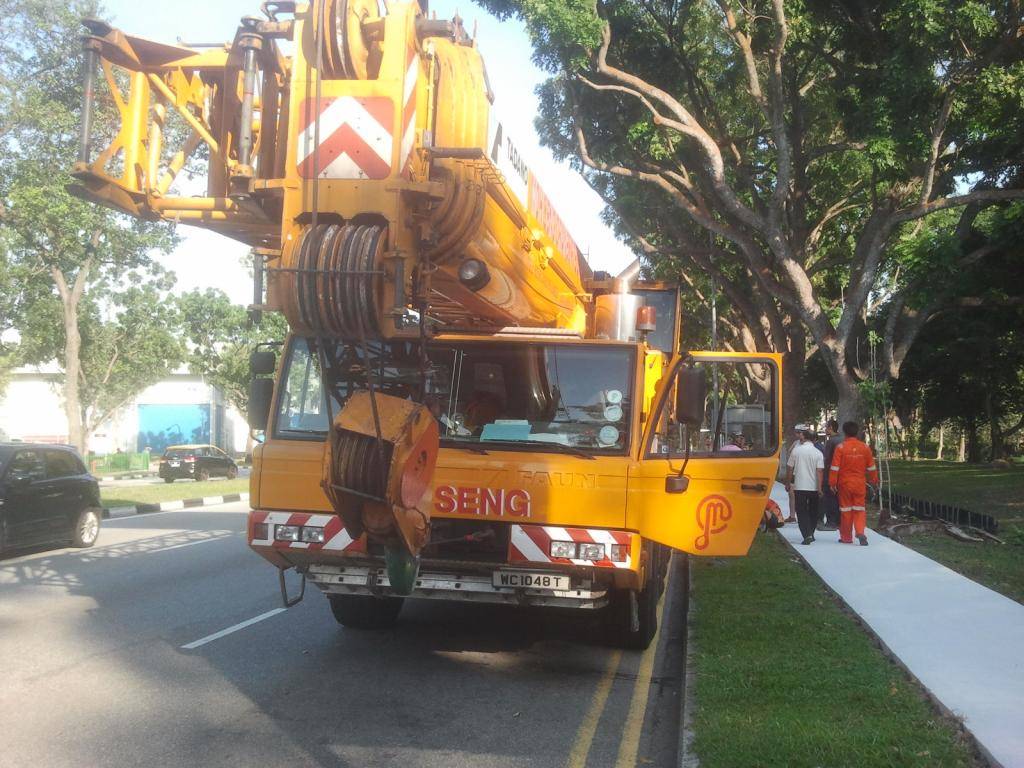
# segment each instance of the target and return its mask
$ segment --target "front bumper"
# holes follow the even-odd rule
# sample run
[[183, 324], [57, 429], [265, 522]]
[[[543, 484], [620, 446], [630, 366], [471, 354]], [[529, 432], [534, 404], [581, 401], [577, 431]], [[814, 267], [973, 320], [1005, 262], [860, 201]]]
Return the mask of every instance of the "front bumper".
[[[458, 560], [433, 558], [425, 551], [412, 597], [514, 605], [531, 605], [593, 609], [605, 606], [609, 589], [638, 589], [642, 587], [642, 538], [634, 532], [508, 523], [508, 547], [500, 563], [466, 554]], [[249, 516], [248, 539], [251, 548], [280, 569], [294, 567], [327, 594], [392, 595], [381, 553], [363, 537], [351, 539], [336, 515], [254, 510]], [[493, 572], [515, 570], [570, 576], [571, 588], [563, 591], [495, 586], [492, 582]], [[609, 552], [612, 542], [629, 554], [619, 559], [583, 560], [551, 557], [548, 550], [552, 539], [606, 543]], [[274, 540], [275, 525], [323, 527], [323, 543]]]
[[[596, 585], [588, 577], [572, 577], [572, 589], [563, 591], [501, 587], [493, 587], [491, 573], [477, 573], [454, 570], [439, 570], [439, 563], [420, 570], [413, 593], [408, 596], [414, 598], [526, 606], [537, 606], [594, 609], [600, 608], [607, 604], [608, 585]], [[393, 596], [385, 569], [374, 565], [337, 565], [313, 564], [305, 567], [306, 578], [327, 594], [342, 594], [376, 596]]]

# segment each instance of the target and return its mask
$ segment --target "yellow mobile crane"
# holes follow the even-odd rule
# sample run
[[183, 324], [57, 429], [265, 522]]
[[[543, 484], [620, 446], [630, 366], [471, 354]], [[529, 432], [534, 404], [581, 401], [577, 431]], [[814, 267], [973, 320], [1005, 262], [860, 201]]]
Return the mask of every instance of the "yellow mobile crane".
[[[87, 20], [81, 153], [74, 171], [76, 194], [132, 215], [206, 227], [251, 245], [256, 256], [256, 309], [283, 311], [292, 330], [281, 352], [254, 352], [250, 424], [266, 436], [254, 455], [248, 536], [250, 546], [279, 569], [286, 604], [284, 572], [293, 567], [326, 594], [335, 617], [347, 626], [381, 627], [395, 621], [405, 596], [602, 610], [618, 643], [645, 648], [654, 635], [669, 547], [699, 555], [745, 555], [759, 522], [779, 458], [781, 361], [778, 356], [680, 352], [678, 290], [672, 285], [640, 281], [638, 262], [617, 277], [591, 271], [550, 200], [497, 117], [483, 59], [459, 20], [428, 19], [424, 1], [319, 0], [311, 3], [265, 2], [261, 18], [245, 17], [228, 45], [197, 48], [157, 43]], [[96, 152], [91, 124], [100, 83], [120, 113], [120, 131]], [[185, 196], [174, 183], [190, 160], [206, 160], [206, 194]]]

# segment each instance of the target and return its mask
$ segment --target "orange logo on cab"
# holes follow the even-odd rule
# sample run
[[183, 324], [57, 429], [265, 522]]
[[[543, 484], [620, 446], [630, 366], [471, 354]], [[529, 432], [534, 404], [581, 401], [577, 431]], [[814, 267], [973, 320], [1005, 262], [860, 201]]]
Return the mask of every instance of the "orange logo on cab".
[[714, 494], [706, 497], [699, 502], [696, 509], [696, 522], [701, 532], [694, 541], [694, 545], [697, 550], [704, 550], [709, 546], [711, 536], [722, 532], [726, 529], [733, 512], [729, 500], [721, 495]]

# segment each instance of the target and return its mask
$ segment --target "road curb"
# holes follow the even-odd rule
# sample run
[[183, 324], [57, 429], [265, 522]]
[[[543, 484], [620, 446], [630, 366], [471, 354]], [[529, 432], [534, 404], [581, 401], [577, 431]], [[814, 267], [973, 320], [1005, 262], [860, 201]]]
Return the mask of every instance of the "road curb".
[[139, 479], [158, 476], [158, 472], [154, 471], [149, 471], [147, 472], [141, 472], [97, 477], [97, 480], [101, 482], [110, 482], [127, 479]]
[[244, 501], [249, 501], [249, 492], [235, 493], [218, 496], [195, 498], [162, 502], [154, 504], [144, 504], [104, 509], [103, 519], [114, 519], [136, 515], [212, 505]]

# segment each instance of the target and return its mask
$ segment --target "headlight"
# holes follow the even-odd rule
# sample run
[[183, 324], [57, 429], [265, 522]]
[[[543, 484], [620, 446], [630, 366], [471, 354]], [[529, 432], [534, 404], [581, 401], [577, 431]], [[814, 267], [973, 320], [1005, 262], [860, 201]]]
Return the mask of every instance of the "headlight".
[[605, 545], [600, 543], [581, 543], [579, 546], [579, 559], [595, 561], [605, 559]]
[[324, 543], [324, 529], [321, 527], [315, 527], [305, 526], [301, 528], [301, 541], [309, 543]]
[[610, 549], [610, 559], [614, 562], [626, 562], [629, 557], [630, 549], [629, 545], [613, 544]]
[[300, 533], [300, 527], [293, 525], [275, 525], [275, 539], [279, 541], [290, 541], [294, 542], [299, 541]]
[[571, 541], [552, 541], [550, 547], [550, 557], [557, 558], [576, 559], [576, 543]]

